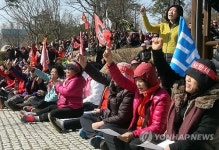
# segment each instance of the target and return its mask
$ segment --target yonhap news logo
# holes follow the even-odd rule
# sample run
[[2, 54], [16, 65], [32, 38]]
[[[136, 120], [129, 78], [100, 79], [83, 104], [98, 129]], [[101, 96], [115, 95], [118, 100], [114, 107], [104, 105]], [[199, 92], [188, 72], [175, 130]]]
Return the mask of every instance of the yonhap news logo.
[[141, 139], [139, 140], [143, 142], [146, 141], [150, 141], [154, 140], [153, 137], [154, 139], [154, 134], [151, 132], [143, 132], [145, 133], [141, 134], [139, 138]]
[[188, 139], [193, 140], [213, 140], [214, 138], [214, 134], [187, 134], [181, 135], [175, 134], [177, 135], [160, 134], [155, 134], [151, 132], [145, 132], [140, 135], [140, 140], [143, 141], [163, 141], [167, 139], [174, 140], [184, 140]]

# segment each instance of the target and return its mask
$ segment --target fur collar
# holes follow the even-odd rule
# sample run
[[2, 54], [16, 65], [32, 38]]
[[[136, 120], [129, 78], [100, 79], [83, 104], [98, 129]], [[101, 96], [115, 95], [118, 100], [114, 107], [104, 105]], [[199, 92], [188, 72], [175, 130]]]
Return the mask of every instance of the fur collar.
[[219, 100], [219, 83], [216, 84], [210, 89], [206, 91], [202, 94], [196, 98], [195, 99], [195, 106], [199, 108], [205, 109], [209, 109], [213, 107], [215, 101], [218, 100]]

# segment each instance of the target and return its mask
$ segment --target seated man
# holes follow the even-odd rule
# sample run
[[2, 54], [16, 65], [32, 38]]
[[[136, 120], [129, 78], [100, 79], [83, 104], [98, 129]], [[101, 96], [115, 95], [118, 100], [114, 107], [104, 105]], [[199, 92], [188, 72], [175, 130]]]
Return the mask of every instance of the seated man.
[[142, 62], [149, 62], [151, 59], [151, 48], [147, 48], [148, 45], [146, 43], [142, 43], [141, 45], [142, 49], [137, 55], [136, 59], [141, 61]]

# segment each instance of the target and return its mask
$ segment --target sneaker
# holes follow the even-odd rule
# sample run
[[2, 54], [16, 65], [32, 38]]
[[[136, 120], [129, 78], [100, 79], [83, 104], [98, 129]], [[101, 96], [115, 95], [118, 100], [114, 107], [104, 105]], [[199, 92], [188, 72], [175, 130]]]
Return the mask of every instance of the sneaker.
[[56, 118], [56, 122], [55, 120], [56, 125], [60, 127], [63, 131], [65, 130], [64, 125], [64, 121], [60, 119]]
[[51, 117], [51, 115], [52, 114], [48, 113], [48, 118], [50, 122], [53, 126], [59, 133], [63, 133], [63, 131], [56, 123], [56, 118]]
[[104, 139], [102, 136], [98, 135], [96, 135], [96, 136], [90, 139], [89, 140], [89, 144], [91, 145], [96, 149], [100, 149], [100, 145], [102, 141], [103, 143]]
[[35, 119], [33, 115], [23, 115], [25, 116], [21, 117], [21, 122], [25, 123], [30, 122], [35, 122]]
[[85, 131], [84, 132], [83, 128], [81, 128], [78, 133], [81, 138], [84, 139], [88, 139], [88, 138]]
[[30, 112], [33, 108], [33, 106], [24, 106], [23, 109], [24, 110], [27, 112]]
[[23, 110], [22, 109], [19, 113], [20, 118], [21, 117], [25, 116], [30, 115], [36, 116], [36, 113], [31, 112], [27, 112]]

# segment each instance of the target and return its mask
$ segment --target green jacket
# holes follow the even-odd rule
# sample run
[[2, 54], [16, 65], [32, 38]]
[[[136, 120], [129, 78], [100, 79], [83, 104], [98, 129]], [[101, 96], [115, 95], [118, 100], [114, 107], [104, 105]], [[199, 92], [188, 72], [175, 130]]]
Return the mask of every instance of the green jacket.
[[159, 37], [163, 38], [163, 46], [162, 48], [164, 53], [174, 53], [177, 42], [178, 36], [178, 29], [179, 25], [178, 24], [174, 24], [170, 29], [169, 24], [168, 22], [167, 22], [154, 25], [151, 25], [146, 15], [142, 15], [143, 22], [145, 27], [146, 27], [146, 30], [150, 32], [159, 34]]

